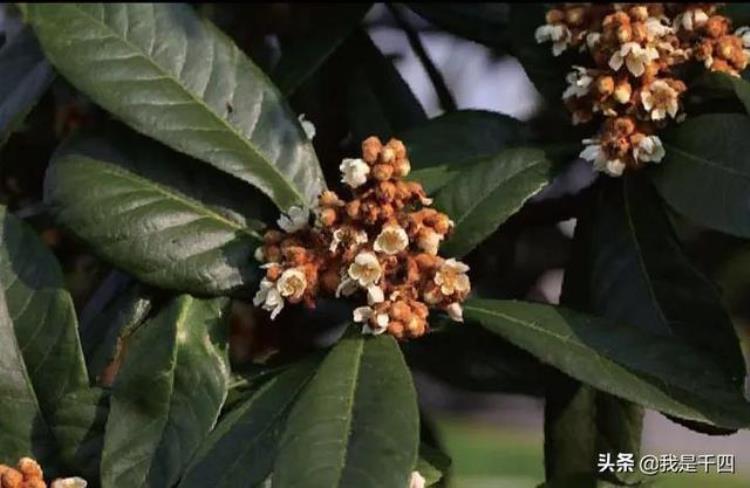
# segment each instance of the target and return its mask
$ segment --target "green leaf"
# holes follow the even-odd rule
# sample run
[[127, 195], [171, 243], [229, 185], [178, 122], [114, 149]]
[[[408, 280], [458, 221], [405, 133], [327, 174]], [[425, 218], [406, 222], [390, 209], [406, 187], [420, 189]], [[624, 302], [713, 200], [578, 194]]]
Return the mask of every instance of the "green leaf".
[[[481, 327], [469, 323], [459, 327], [448, 327], [431, 333], [416, 341], [410, 341], [403, 346], [409, 367], [428, 374], [458, 389], [481, 392], [503, 392], [540, 396], [544, 382], [551, 370], [534, 357]], [[445, 357], [450, 357], [451, 361], [445, 361]]]
[[0, 455], [4, 462], [10, 463], [31, 452], [41, 463], [50, 458], [55, 447], [51, 432], [43, 416], [24, 362], [22, 354], [14, 333], [13, 323], [7, 309], [5, 295], [0, 292], [0, 396], [3, 402], [3, 413], [0, 417]]
[[538, 149], [517, 148], [504, 151], [481, 163], [474, 165], [456, 176], [454, 180], [439, 191], [435, 198], [435, 207], [447, 214], [456, 223], [452, 235], [441, 247], [441, 252], [448, 256], [463, 256], [469, 252], [497, 229], [501, 224], [522, 207], [523, 203], [543, 189], [552, 177], [552, 164], [547, 160], [543, 151]]
[[368, 2], [359, 4], [316, 5], [312, 7], [308, 4], [290, 5], [292, 11], [289, 16], [303, 15], [305, 19], [296, 19], [310, 26], [300, 32], [295, 31], [281, 40], [282, 48], [282, 57], [271, 73], [279, 89], [285, 96], [289, 96], [313, 73], [317, 70], [355, 28], [373, 5]]
[[680, 417], [730, 428], [742, 428], [750, 425], [750, 406], [736, 387], [713, 361], [700, 351], [688, 345], [640, 329], [609, 322], [566, 309], [537, 304], [509, 301], [474, 299], [465, 303], [464, 314], [467, 320], [474, 320], [570, 376], [601, 390], [642, 405]]
[[12, 132], [18, 128], [28, 114], [50, 85], [54, 78], [54, 71], [45, 58], [30, 27], [25, 27], [0, 49], [0, 71], [3, 75], [0, 85], [0, 146], [6, 141]]
[[113, 387], [110, 416], [107, 425], [101, 468], [103, 487], [165, 487], [174, 485], [192, 457], [215, 424], [227, 393], [228, 369], [226, 326], [223, 317], [224, 299], [202, 300], [181, 294], [153, 319], [139, 328], [130, 341], [127, 355]]
[[237, 47], [232, 41], [207, 21], [199, 17], [191, 6], [182, 4], [67, 4], [29, 4], [30, 20], [50, 61], [70, 82], [100, 105], [139, 131], [258, 187], [283, 210], [295, 205], [309, 205], [325, 187], [313, 148], [295, 117], [271, 82]]
[[88, 480], [98, 480], [100, 474], [99, 470], [104, 440], [105, 428], [109, 412], [109, 391], [94, 387], [71, 391], [62, 398], [53, 414], [52, 420], [62, 459], [66, 460], [70, 468], [70, 474], [81, 476]]
[[383, 336], [368, 338], [352, 334], [345, 337], [330, 351], [313, 378], [293, 407], [284, 431], [274, 469], [273, 486], [280, 488], [303, 486], [310, 488], [361, 487], [408, 487], [410, 474], [416, 463], [419, 440], [419, 422], [416, 396], [410, 375], [394, 338]]
[[727, 93], [734, 94], [744, 107], [746, 112], [750, 113], [750, 82], [744, 79], [719, 72], [708, 72], [703, 74], [693, 86], [690, 86], [691, 90], [705, 90], [705, 96], [710, 97], [722, 96]]
[[412, 168], [409, 178], [421, 182], [428, 194], [432, 194], [452, 180], [463, 170], [495, 155], [507, 147], [525, 142], [529, 136], [526, 127], [519, 121], [509, 116], [494, 112], [479, 110], [461, 110], [438, 116], [399, 135], [407, 147]]
[[253, 192], [244, 191], [242, 183], [138, 135], [123, 131], [112, 131], [99, 135], [85, 135], [73, 139], [55, 154], [45, 180], [45, 201], [49, 204], [56, 219], [78, 237], [87, 242], [97, 254], [145, 282], [156, 286], [202, 294], [219, 294], [246, 287], [255, 280], [257, 266], [252, 257], [253, 251], [260, 241], [259, 204]]
[[477, 3], [473, 2], [451, 3], [423, 3], [411, 2], [406, 5], [415, 12], [437, 26], [458, 36], [463, 37], [494, 48], [505, 49], [509, 41], [507, 29], [509, 21], [510, 5], [503, 3]]
[[347, 102], [346, 109], [352, 133], [352, 140], [359, 142], [372, 135], [386, 139], [425, 122], [427, 117], [419, 101], [391, 62], [378, 48], [362, 29], [357, 29], [347, 41], [346, 46], [345, 57], [351, 67], [346, 98]]
[[232, 488], [239, 486], [257, 486], [271, 473], [279, 440], [284, 423], [291, 407], [301, 391], [315, 373], [319, 358], [301, 361], [265, 383], [249, 398], [224, 417], [205, 442], [192, 462], [179, 486], [181, 488], [202, 488], [207, 486]]
[[627, 324], [667, 337], [673, 337], [709, 354], [724, 371], [729, 381], [741, 388], [745, 375], [745, 364], [734, 327], [714, 285], [696, 269], [682, 250], [660, 201], [648, 181], [638, 175], [611, 182], [601, 188], [591, 206], [593, 213], [590, 221], [580, 221], [582, 232], [590, 232], [590, 247], [585, 253], [590, 269], [587, 282], [593, 312], [618, 323]]
[[446, 454], [439, 449], [430, 445], [425, 442], [421, 442], [419, 446], [419, 454], [417, 463], [415, 468], [425, 479], [427, 487], [431, 486], [446, 478], [446, 476], [450, 469], [452, 461]]
[[750, 131], [750, 117], [738, 114], [708, 114], [688, 119], [682, 124], [662, 135], [667, 156], [652, 173], [658, 190], [664, 199], [681, 214], [706, 227], [741, 237], [750, 237], [750, 208], [747, 204], [747, 195], [750, 190], [750, 140], [747, 136]]
[[[21, 362], [15, 366], [15, 382], [25, 377], [34, 387], [26, 396], [19, 392], [19, 403], [24, 404], [32, 400], [38, 405], [33, 427], [43, 436], [48, 425], [55, 435], [65, 436], [65, 425], [55, 425], [53, 417], [66, 396], [71, 392], [87, 390], [89, 386], [87, 373], [77, 331], [77, 321], [71, 297], [64, 288], [63, 276], [57, 260], [32, 230], [2, 207], [0, 210], [0, 289], [5, 300], [8, 316], [16, 338], [9, 338], [7, 342], [9, 348], [16, 347], [23, 359], [17, 358], [11, 349], [2, 354]], [[77, 448], [72, 443], [65, 446], [63, 456]], [[76, 463], [72, 459], [63, 457], [67, 463]], [[26, 405], [30, 412], [36, 410]]]

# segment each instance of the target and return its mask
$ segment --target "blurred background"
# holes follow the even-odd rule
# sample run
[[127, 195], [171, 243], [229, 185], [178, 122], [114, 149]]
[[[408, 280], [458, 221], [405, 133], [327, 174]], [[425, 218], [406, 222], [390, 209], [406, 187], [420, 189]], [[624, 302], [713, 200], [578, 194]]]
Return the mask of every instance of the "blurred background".
[[[507, 364], [531, 360], [517, 350], [477, 332], [459, 337], [436, 335], [409, 347], [423, 411], [439, 443], [452, 458], [451, 486], [458, 488], [535, 487], [543, 480], [543, 402], [532, 378], [517, 378]], [[408, 35], [415, 36], [443, 77], [459, 109], [493, 110], [533, 123], [544, 111], [543, 102], [516, 59], [503, 52], [450, 34], [404, 7], [375, 4], [363, 19], [367, 33], [379, 50], [391, 60], [430, 118], [443, 114], [443, 103]], [[123, 279], [48, 220], [41, 203], [43, 175], [52, 150], [65, 135], [102, 117], [99, 110], [59, 79], [28, 119], [26, 127], [13, 136], [0, 153], [0, 200], [35, 226], [61, 260], [78, 309], [83, 311], [103, 284]], [[587, 164], [577, 161], [550, 187], [532, 201], [543, 209], [545, 200], [561, 206], [562, 219], [536, 219], [532, 213], [510, 221], [470, 256], [474, 280], [498, 296], [557, 303], [576, 221], [564, 217], [563, 203], [586, 189], [596, 177]], [[656, 412], [646, 412], [642, 454], [735, 454], [736, 475], [659, 475], [658, 487], [750, 487], [750, 433], [746, 431], [727, 436], [705, 436], [681, 427]], [[718, 283], [745, 345], [750, 318], [750, 246], [746, 242], [697, 228], [673, 215], [677, 229], [695, 263]], [[273, 65], [280, 38], [267, 32], [281, 31], [304, 38], [309, 18], [288, 4], [225, 5], [207, 4], [199, 6], [267, 71]], [[315, 144], [322, 161], [334, 172], [340, 158], [357, 145], [336, 130], [345, 101], [329, 107], [317, 107], [312, 96], [331, 77], [347, 82], [348, 72], [339, 65], [325, 67], [323, 80], [310, 80], [291, 100], [294, 109], [303, 113], [319, 128]], [[232, 347], [235, 363], [242, 365], [267, 353], [259, 344], [272, 334], [246, 306], [238, 302]], [[6, 5], [0, 9], [0, 28], [9, 39], [21, 25]], [[471, 374], [472, 382], [450, 376], [452, 367], [459, 365]], [[430, 362], [429, 351], [440, 351], [452, 361]], [[550, 124], [545, 126], [551, 138], [567, 126]], [[460, 353], [467, 344], [472, 356]], [[325, 7], [311, 5], [306, 12]], [[27, 127], [47, 127], [32, 132]]]

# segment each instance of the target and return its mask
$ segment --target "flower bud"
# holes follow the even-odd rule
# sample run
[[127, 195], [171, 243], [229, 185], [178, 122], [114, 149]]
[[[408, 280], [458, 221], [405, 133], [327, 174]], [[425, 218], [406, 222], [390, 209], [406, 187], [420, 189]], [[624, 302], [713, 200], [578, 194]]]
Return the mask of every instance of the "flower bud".
[[630, 41], [632, 36], [632, 28], [628, 25], [621, 25], [617, 27], [616, 33], [616, 37], [619, 42], [624, 44]]
[[279, 247], [275, 245], [270, 245], [263, 248], [263, 254], [265, 261], [273, 263], [278, 262], [281, 258], [281, 251]]
[[735, 49], [731, 36], [727, 36], [719, 40], [718, 45], [718, 54], [723, 58], [727, 60], [732, 59]]
[[630, 8], [629, 13], [632, 19], [637, 21], [644, 22], [649, 16], [648, 8], [644, 5], [638, 5]]
[[281, 267], [274, 265], [276, 266], [271, 266], [266, 269], [266, 278], [271, 281], [276, 281], [279, 277], [281, 275], [282, 271]]
[[387, 164], [378, 164], [373, 167], [373, 171], [372, 173], [375, 179], [379, 181], [385, 181], [390, 179], [394, 171], [392, 166]]
[[565, 17], [565, 13], [558, 9], [550, 9], [545, 16], [545, 20], [547, 24], [556, 24], [562, 22]]
[[726, 34], [728, 29], [727, 21], [725, 17], [717, 15], [709, 17], [705, 28], [706, 32], [709, 36], [714, 38], [718, 38]]
[[616, 101], [622, 104], [627, 103], [631, 99], [632, 89], [630, 83], [625, 80], [617, 85], [614, 91], [613, 95]]
[[611, 76], [599, 76], [596, 81], [596, 90], [600, 95], [607, 96], [613, 93], [615, 85], [614, 80]]
[[584, 19], [584, 13], [585, 11], [583, 7], [571, 7], [566, 10], [566, 21], [569, 25], [573, 26], [577, 26], [581, 25]]
[[23, 479], [23, 475], [18, 471], [14, 469], [9, 469], [4, 472], [0, 478], [0, 486], [3, 488], [22, 488]]
[[284, 236], [284, 234], [277, 230], [270, 230], [265, 233], [264, 238], [264, 243], [269, 244], [276, 244], [280, 243]]
[[411, 315], [411, 309], [407, 303], [401, 300], [392, 303], [389, 313], [390, 317], [394, 320], [405, 322], [408, 321]]
[[357, 199], [351, 201], [346, 204], [346, 212], [349, 217], [354, 220], [357, 220], [360, 216], [361, 205], [361, 201]]
[[328, 227], [332, 226], [335, 222], [337, 217], [336, 211], [331, 208], [325, 208], [320, 213], [320, 221], [324, 226]]
[[397, 177], [403, 177], [407, 176], [410, 172], [411, 168], [409, 160], [405, 158], [401, 158], [396, 160], [393, 164], [394, 168], [394, 175]]
[[404, 340], [404, 335], [405, 327], [403, 323], [396, 321], [391, 321], [388, 326], [387, 332], [395, 338], [399, 340]]
[[43, 479], [43, 472], [41, 466], [34, 459], [27, 457], [23, 457], [18, 461], [17, 466], [17, 470], [22, 473], [25, 478], [34, 478]]
[[369, 164], [375, 163], [382, 148], [382, 144], [379, 138], [375, 136], [371, 136], [363, 141], [362, 146], [362, 159]]
[[320, 205], [324, 207], [328, 207], [339, 206], [343, 203], [335, 192], [331, 191], [324, 191], [321, 195], [319, 201]]
[[394, 152], [397, 159], [402, 159], [406, 157], [406, 148], [402, 141], [397, 139], [393, 138], [388, 141], [387, 146], [391, 148]]
[[396, 196], [397, 192], [396, 187], [392, 182], [386, 181], [381, 181], [376, 188], [376, 195], [379, 200], [385, 202], [389, 202], [393, 201]]
[[388, 146], [385, 146], [381, 152], [380, 156], [380, 160], [384, 163], [388, 163], [392, 162], [395, 158], [396, 154], [393, 148]]

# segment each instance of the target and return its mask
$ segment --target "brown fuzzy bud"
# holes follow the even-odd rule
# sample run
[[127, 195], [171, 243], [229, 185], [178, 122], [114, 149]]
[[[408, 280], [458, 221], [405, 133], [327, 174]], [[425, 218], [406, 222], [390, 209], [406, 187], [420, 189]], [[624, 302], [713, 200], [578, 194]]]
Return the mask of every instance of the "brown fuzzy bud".
[[621, 25], [617, 27], [616, 34], [616, 39], [621, 43], [625, 43], [630, 41], [632, 37], [632, 29], [630, 25]]
[[399, 340], [403, 340], [404, 338], [405, 327], [403, 323], [396, 321], [391, 321], [388, 326], [387, 332], [395, 338]]
[[401, 158], [396, 160], [393, 164], [394, 168], [394, 175], [397, 177], [403, 177], [407, 176], [410, 172], [411, 168], [410, 161], [405, 158]]
[[708, 35], [713, 38], [718, 38], [726, 34], [728, 29], [728, 23], [726, 17], [715, 15], [710, 17], [705, 26], [705, 30]]
[[573, 7], [566, 10], [566, 21], [569, 25], [574, 26], [578, 26], [582, 24], [584, 19], [585, 9], [582, 7]]
[[394, 171], [393, 166], [386, 164], [376, 164], [373, 168], [372, 173], [373, 177], [379, 181], [385, 181], [390, 179]]
[[407, 303], [401, 300], [392, 303], [389, 313], [390, 317], [394, 320], [405, 322], [408, 321], [412, 313], [411, 309]]
[[396, 154], [393, 148], [388, 146], [385, 146], [381, 152], [380, 156], [380, 160], [384, 163], [390, 163], [395, 159], [396, 155]]
[[565, 13], [558, 9], [551, 9], [545, 14], [545, 19], [547, 24], [556, 24], [562, 22], [565, 17]]
[[614, 120], [613, 125], [614, 131], [618, 134], [626, 135], [630, 135], [635, 129], [635, 124], [634, 120], [630, 117], [619, 117]]
[[285, 259], [289, 262], [295, 266], [299, 266], [307, 263], [308, 259], [308, 252], [304, 247], [300, 246], [289, 246], [283, 250], [283, 254]]
[[320, 213], [320, 221], [324, 226], [329, 227], [333, 225], [336, 221], [337, 217], [336, 211], [331, 208], [325, 208]]
[[732, 59], [736, 48], [733, 36], [726, 36], [721, 38], [718, 42], [717, 49], [719, 56], [727, 60]]
[[640, 43], [645, 42], [648, 38], [648, 31], [645, 24], [642, 22], [636, 22], [631, 25], [632, 34], [631, 37], [632, 37], [632, 41]]
[[434, 230], [440, 234], [444, 235], [448, 233], [448, 232], [452, 227], [452, 222], [447, 215], [440, 213], [436, 219], [433, 225]]
[[643, 22], [648, 19], [649, 15], [647, 6], [643, 5], [638, 5], [630, 8], [629, 13], [632, 20]]
[[282, 270], [280, 266], [271, 266], [266, 269], [266, 278], [267, 278], [271, 281], [275, 281], [279, 278], [282, 273]]
[[3, 488], [22, 488], [23, 479], [23, 475], [18, 471], [14, 469], [9, 469], [3, 473], [0, 479], [0, 486]]
[[389, 202], [393, 201], [396, 196], [397, 192], [396, 186], [392, 182], [386, 181], [381, 181], [376, 188], [376, 195], [379, 200], [385, 202]]
[[725, 60], [721, 59], [715, 59], [711, 65], [710, 69], [713, 71], [723, 72], [732, 74], [734, 70], [733, 70]]
[[411, 337], [414, 338], [418, 337], [424, 334], [426, 326], [426, 321], [414, 314], [412, 314], [408, 322], [405, 323], [405, 327]]
[[596, 90], [600, 95], [607, 96], [613, 93], [615, 85], [614, 80], [611, 76], [599, 76], [596, 81]]
[[622, 81], [616, 85], [613, 95], [615, 100], [619, 103], [624, 104], [630, 101], [632, 93], [632, 87], [628, 81]]
[[359, 218], [361, 209], [361, 200], [352, 200], [346, 204], [346, 212], [348, 216], [352, 219], [356, 220]]
[[425, 270], [436, 268], [441, 265], [442, 261], [441, 258], [425, 253], [419, 253], [414, 259], [420, 269]]
[[284, 236], [284, 234], [277, 230], [270, 230], [265, 233], [264, 238], [264, 243], [269, 244], [276, 244], [280, 243]]
[[275, 245], [271, 245], [263, 248], [263, 257], [266, 262], [278, 262], [281, 257], [281, 251], [279, 247]]
[[330, 207], [339, 206], [343, 204], [343, 203], [336, 193], [332, 191], [324, 191], [321, 195], [319, 201], [321, 206], [326, 207]]
[[24, 488], [47, 488], [47, 486], [43, 479], [39, 479], [36, 478], [32, 479], [27, 479], [22, 486]]
[[363, 141], [362, 146], [362, 159], [369, 164], [374, 164], [377, 160], [378, 156], [382, 149], [382, 143], [379, 138], [375, 136], [371, 136]]
[[424, 304], [418, 301], [412, 301], [410, 304], [413, 313], [417, 315], [420, 319], [426, 320], [429, 315], [429, 311], [428, 307]]
[[17, 470], [23, 474], [25, 478], [30, 479], [43, 479], [43, 472], [41, 466], [34, 459], [27, 457], [23, 457], [18, 461], [17, 466]]
[[389, 221], [391, 220], [395, 217], [396, 211], [391, 203], [384, 203], [381, 207], [381, 216], [384, 220]]
[[396, 159], [402, 159], [406, 157], [406, 148], [402, 141], [394, 138], [393, 138], [388, 141], [387, 146], [393, 149]]

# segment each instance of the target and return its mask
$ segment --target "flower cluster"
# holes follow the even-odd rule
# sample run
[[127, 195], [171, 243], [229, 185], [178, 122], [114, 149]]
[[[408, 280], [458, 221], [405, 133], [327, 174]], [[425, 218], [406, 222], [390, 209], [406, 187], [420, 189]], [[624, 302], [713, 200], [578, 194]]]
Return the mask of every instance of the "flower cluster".
[[452, 230], [454, 223], [444, 214], [430, 207], [432, 203], [419, 183], [404, 180], [411, 170], [404, 143], [394, 138], [384, 145], [376, 136], [362, 142], [362, 158], [344, 159], [340, 166], [343, 183], [351, 189], [352, 197], [345, 201], [332, 191], [324, 191], [314, 209], [314, 223], [310, 225], [310, 211], [294, 207], [277, 221], [281, 230], [269, 230], [264, 237], [264, 243], [256, 252], [256, 258], [263, 263], [266, 274], [254, 299], [254, 304], [271, 312], [271, 318], [275, 318], [286, 303], [301, 303], [314, 308], [317, 296], [362, 296], [368, 303], [353, 310], [354, 320], [363, 324], [363, 333], [378, 334], [387, 332], [400, 340], [419, 337], [428, 330], [429, 308], [444, 310], [453, 320], [462, 321], [462, 302], [470, 291], [467, 265], [458, 261], [438, 256], [439, 244]]
[[[0, 464], [0, 487], [5, 488], [48, 488], [44, 480], [43, 471], [40, 465], [33, 459], [25, 457], [19, 460], [15, 468]], [[86, 488], [87, 482], [81, 478], [74, 477], [72, 478], [58, 479], [52, 482], [49, 488]]]
[[580, 156], [593, 162], [595, 169], [619, 177], [625, 169], [637, 169], [650, 162], [659, 163], [666, 153], [657, 132], [673, 120], [679, 122], [684, 118], [681, 101], [687, 87], [681, 79], [685, 67], [696, 63], [706, 69], [736, 76], [747, 67], [750, 50], [750, 29], [743, 27], [732, 33], [731, 20], [717, 13], [717, 4], [690, 4], [651, 3], [645, 4], [569, 4], [548, 10], [545, 23], [536, 30], [537, 43], [552, 42], [552, 51], [555, 57], [570, 48], [579, 51], [591, 61], [585, 66], [575, 66], [566, 78], [568, 85], [562, 97], [572, 116], [573, 124], [586, 123], [599, 116], [603, 119], [599, 135], [583, 141], [587, 146]]

